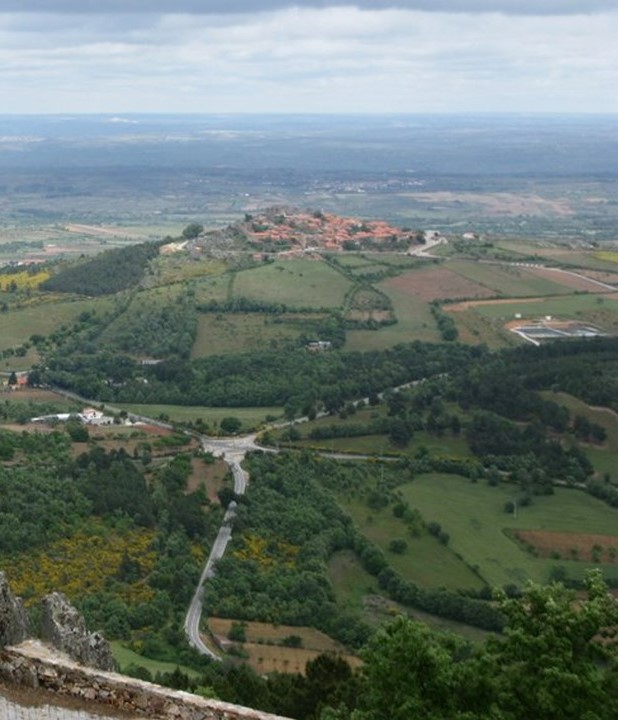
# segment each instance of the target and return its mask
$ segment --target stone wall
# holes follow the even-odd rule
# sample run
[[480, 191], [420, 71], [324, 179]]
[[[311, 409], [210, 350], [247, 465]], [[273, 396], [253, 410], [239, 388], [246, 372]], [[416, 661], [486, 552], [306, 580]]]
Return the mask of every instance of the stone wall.
[[37, 640], [28, 640], [19, 645], [0, 649], [0, 677], [6, 682], [22, 686], [50, 691], [50, 696], [71, 696], [108, 709], [114, 711], [159, 720], [287, 720], [280, 717], [243, 707], [203, 698], [184, 692], [170, 690], [154, 684], [127, 677], [116, 673], [92, 669], [74, 662], [67, 656]]

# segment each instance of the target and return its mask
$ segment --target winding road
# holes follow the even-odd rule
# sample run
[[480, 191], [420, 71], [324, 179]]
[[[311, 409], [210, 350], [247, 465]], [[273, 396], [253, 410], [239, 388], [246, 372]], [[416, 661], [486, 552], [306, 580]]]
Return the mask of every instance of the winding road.
[[[213, 575], [217, 561], [223, 557], [227, 546], [232, 536], [232, 529], [237, 507], [236, 501], [231, 501], [227, 509], [223, 521], [213, 545], [185, 618], [184, 628], [189, 644], [200, 653], [208, 656], [215, 660], [223, 659], [205, 644], [200, 633], [200, 622], [203, 609], [204, 582]], [[234, 482], [234, 491], [237, 496], [245, 493], [249, 477], [248, 473], [242, 469], [241, 463], [248, 451], [258, 449], [255, 443], [255, 434], [242, 437], [234, 438], [210, 438], [201, 435], [201, 442], [204, 450], [224, 459], [232, 471]]]

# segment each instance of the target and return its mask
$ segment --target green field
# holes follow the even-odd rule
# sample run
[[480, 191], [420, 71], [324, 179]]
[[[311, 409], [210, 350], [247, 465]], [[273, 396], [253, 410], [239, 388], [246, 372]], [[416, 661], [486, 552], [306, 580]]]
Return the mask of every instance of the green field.
[[[393, 444], [385, 434], [372, 434], [350, 437], [318, 438], [314, 439], [309, 436], [314, 428], [343, 428], [347, 426], [365, 425], [387, 413], [386, 405], [382, 403], [377, 406], [368, 406], [343, 419], [338, 416], [325, 416], [310, 422], [299, 424], [295, 427], [302, 438], [292, 443], [296, 447], [318, 448], [333, 451], [365, 454], [369, 455], [386, 453], [391, 454], [414, 455], [422, 448], [426, 448], [431, 454], [452, 457], [470, 457], [471, 453], [463, 434], [454, 437], [449, 431], [440, 436], [423, 431], [414, 432], [412, 439], [405, 449]], [[285, 434], [286, 429], [273, 431], [273, 437], [278, 440]]]
[[178, 668], [192, 678], [197, 678], [201, 675], [196, 671], [189, 667], [173, 663], [160, 661], [151, 659], [138, 654], [127, 648], [119, 641], [113, 641], [110, 643], [112, 650], [113, 656], [120, 669], [124, 670], [131, 665], [144, 667], [154, 676], [157, 672], [162, 673], [171, 673]]
[[235, 277], [231, 272], [226, 274], [218, 275], [212, 277], [202, 278], [192, 281], [192, 286], [195, 291], [195, 298], [197, 303], [207, 303], [212, 300], [219, 302], [224, 302], [228, 299], [228, 295], [231, 281]]
[[125, 403], [114, 403], [114, 407], [148, 417], [159, 418], [162, 414], [168, 416], [172, 422], [194, 422], [200, 418], [211, 427], [216, 427], [223, 418], [231, 416], [239, 417], [243, 424], [240, 432], [248, 432], [257, 428], [266, 421], [267, 416], [279, 418], [283, 415], [283, 409], [279, 407], [247, 407], [243, 408], [231, 407], [182, 406], [170, 405], [156, 405]]
[[396, 614], [408, 614], [438, 630], [457, 633], [472, 642], [480, 642], [487, 637], [488, 633], [475, 627], [437, 616], [414, 608], [406, 607], [380, 596], [375, 578], [364, 570], [355, 554], [347, 549], [336, 553], [330, 558], [328, 566], [329, 576], [333, 583], [338, 604], [355, 612], [361, 612], [367, 621], [377, 625]]
[[21, 308], [11, 309], [7, 312], [0, 313], [0, 350], [2, 350], [20, 345], [27, 341], [34, 334], [46, 335], [52, 332], [63, 324], [72, 322], [81, 312], [91, 310], [95, 307], [105, 309], [109, 308], [109, 302], [98, 300], [77, 300], [73, 301], [61, 300], [50, 300], [49, 302], [33, 304]]
[[[476, 344], [485, 343], [491, 350], [522, 343], [522, 339], [516, 335], [505, 330], [502, 323], [498, 322], [494, 319], [476, 312], [476, 307], [471, 309], [454, 311], [451, 316], [455, 322], [459, 335], [458, 340], [464, 343]], [[448, 306], [444, 306], [444, 310], [448, 311]]]
[[152, 270], [156, 276], [158, 284], [169, 284], [223, 275], [229, 268], [224, 261], [207, 257], [188, 262], [184, 252], [167, 255], [159, 256], [152, 265]]
[[256, 313], [232, 314], [207, 313], [199, 315], [197, 336], [192, 353], [193, 358], [239, 352], [270, 350], [288, 346], [297, 339], [303, 330], [302, 324], [297, 322], [273, 322], [273, 315]]
[[328, 568], [329, 576], [334, 586], [336, 599], [338, 604], [355, 612], [363, 612], [363, 599], [368, 594], [379, 594], [380, 592], [376, 579], [367, 572], [361, 565], [354, 552], [346, 549], [333, 554], [328, 561]]
[[393, 305], [394, 313], [397, 320], [396, 324], [383, 327], [377, 330], [351, 330], [346, 333], [346, 350], [377, 350], [389, 348], [399, 343], [411, 342], [416, 339], [424, 341], [435, 342], [439, 341], [440, 337], [435, 320], [431, 313], [429, 303], [420, 298], [397, 289], [385, 282], [375, 285], [389, 297]]
[[[518, 509], [517, 518], [504, 512], [504, 504], [518, 495], [516, 487], [505, 484], [493, 488], [481, 482], [474, 484], [462, 477], [442, 474], [426, 474], [400, 488], [411, 507], [417, 508], [426, 520], [438, 521], [450, 536], [450, 548], [461, 556], [469, 565], [478, 567], [481, 575], [490, 585], [499, 586], [511, 583], [520, 585], [529, 579], [539, 582], [547, 582], [552, 567], [565, 564], [570, 575], [579, 578], [590, 565], [583, 562], [534, 558], [506, 534], [506, 530], [547, 530], [578, 533], [592, 533], [616, 535], [618, 526], [618, 511], [581, 491], [556, 488], [555, 495], [534, 497], [532, 505]], [[604, 571], [613, 577], [618, 577], [618, 566], [604, 565]]]
[[591, 323], [595, 313], [618, 313], [618, 301], [605, 295], [584, 294], [559, 297], [548, 297], [541, 300], [536, 299], [516, 301], [507, 303], [483, 304], [475, 306], [475, 311], [482, 315], [503, 320], [512, 320], [517, 313], [528, 319], [551, 315], [557, 319], [588, 319]]
[[321, 261], [299, 259], [299, 260], [278, 261], [256, 268], [237, 273], [234, 285], [234, 296], [247, 298], [274, 304], [280, 303], [290, 307], [319, 308], [334, 308], [343, 305], [345, 295], [351, 284], [342, 274]]
[[[390, 507], [378, 511], [368, 508], [365, 502], [358, 500], [340, 500], [341, 504], [350, 515], [361, 532], [370, 540], [382, 549], [392, 567], [405, 579], [425, 587], [445, 587], [449, 589], [479, 589], [484, 585], [479, 578], [450, 548], [443, 545], [434, 537], [425, 532], [418, 538], [411, 537], [404, 522], [394, 516]], [[389, 550], [389, 542], [396, 538], [404, 538], [408, 544], [407, 550], [402, 554], [397, 554]], [[435, 519], [429, 515], [426, 520]]]

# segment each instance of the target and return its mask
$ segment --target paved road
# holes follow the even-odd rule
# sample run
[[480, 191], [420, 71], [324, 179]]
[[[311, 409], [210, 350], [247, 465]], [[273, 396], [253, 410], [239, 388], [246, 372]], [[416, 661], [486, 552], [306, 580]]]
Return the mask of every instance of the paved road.
[[[232, 529], [237, 507], [236, 501], [232, 501], [229, 505], [201, 576], [187, 613], [184, 626], [186, 635], [190, 645], [202, 654], [207, 655], [216, 660], [221, 660], [221, 657], [206, 646], [203, 641], [199, 630], [201, 617], [203, 609], [203, 591], [204, 583], [214, 574], [217, 561], [221, 559], [232, 536]], [[259, 448], [255, 443], [255, 435], [249, 435], [244, 437], [234, 438], [210, 438], [206, 436], [201, 437], [202, 446], [205, 450], [225, 459], [232, 471], [234, 482], [234, 491], [238, 496], [245, 493], [249, 477], [248, 473], [242, 469], [241, 464], [247, 451]]]
[[[236, 504], [233, 500], [228, 507], [224, 517], [224, 522], [220, 528], [201, 576], [198, 585], [191, 602], [185, 619], [184, 628], [189, 644], [202, 654], [208, 655], [215, 660], [221, 660], [221, 657], [206, 646], [203, 641], [199, 629], [203, 606], [203, 587], [205, 582], [214, 572], [216, 563], [224, 554], [232, 535], [231, 527], [236, 513]], [[238, 466], [240, 473], [244, 475], [244, 471]]]
[[[237, 507], [236, 501], [231, 501], [202, 573], [185, 618], [184, 628], [189, 644], [199, 652], [217, 661], [223, 658], [204, 644], [200, 631], [200, 623], [203, 610], [204, 583], [215, 573], [216, 564], [223, 556], [232, 535], [232, 529]], [[250, 476], [240, 465], [248, 452], [258, 450], [277, 453], [278, 449], [260, 446], [256, 442], [257, 433], [248, 435], [236, 437], [214, 438], [203, 435], [199, 436], [202, 447], [205, 451], [224, 459], [231, 469], [234, 480], [234, 491], [236, 495], [244, 495]], [[130, 419], [172, 429], [173, 425], [143, 416], [129, 414]], [[59, 393], [76, 400], [90, 404], [95, 402], [68, 391], [55, 390]], [[352, 455], [333, 453], [322, 454], [343, 459], [360, 459], [374, 456]], [[306, 421], [310, 418], [304, 417], [270, 426], [278, 428]], [[396, 391], [424, 382], [424, 379], [403, 384], [392, 390]], [[319, 412], [318, 418], [328, 414], [324, 412]], [[117, 410], [111, 406], [105, 405], [112, 411]], [[363, 398], [364, 403], [368, 403], [368, 398]], [[395, 458], [383, 458], [391, 461]]]

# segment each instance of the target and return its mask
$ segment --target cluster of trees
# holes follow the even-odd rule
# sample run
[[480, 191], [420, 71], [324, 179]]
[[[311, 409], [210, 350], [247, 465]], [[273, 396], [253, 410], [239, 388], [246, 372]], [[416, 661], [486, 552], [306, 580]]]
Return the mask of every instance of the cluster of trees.
[[[136, 638], [144, 645], [150, 643], [154, 652], [162, 648], [173, 657], [185, 643], [182, 628], [182, 618], [200, 576], [205, 549], [217, 532], [223, 512], [219, 507], [211, 507], [203, 489], [187, 493], [187, 480], [191, 471], [191, 457], [182, 453], [150, 473], [146, 481], [144, 466], [145, 454], [138, 452], [131, 458], [124, 449], [107, 451], [95, 446], [73, 460], [71, 454], [71, 443], [65, 430], [43, 434], [0, 432], [0, 462], [0, 476], [0, 556], [18, 558], [27, 565], [29, 556], [57, 540], [78, 536], [91, 525], [93, 516], [105, 526], [131, 529], [148, 528], [152, 532], [156, 562], [146, 573], [139, 560], [127, 557], [116, 571], [111, 567], [103, 591], [94, 591], [87, 585], [72, 599], [82, 608], [91, 626], [103, 628], [109, 638]], [[135, 582], [140, 591], [131, 590]], [[195, 553], [203, 544], [204, 552]], [[31, 573], [38, 572], [35, 563]]]
[[435, 319], [442, 338], [444, 341], [451, 342], [457, 340], [458, 336], [458, 331], [455, 323], [451, 315], [445, 313], [437, 302], [432, 302], [430, 306], [431, 312]]
[[566, 448], [559, 441], [548, 438], [546, 428], [540, 423], [531, 423], [522, 429], [513, 422], [493, 413], [485, 411], [478, 411], [473, 413], [466, 429], [466, 437], [471, 450], [489, 464], [504, 470], [525, 469], [540, 469], [548, 479], [558, 479], [582, 483], [593, 473], [593, 467], [585, 454], [576, 444]]
[[[211, 662], [202, 666], [199, 678], [193, 680], [179, 670], [153, 678], [163, 684], [302, 720], [530, 720], [613, 720], [618, 714], [616, 632], [618, 606], [597, 574], [587, 578], [587, 596], [577, 599], [559, 583], [547, 587], [529, 586], [520, 598], [507, 598], [503, 593], [495, 599], [507, 623], [502, 634], [489, 636], [484, 642], [473, 645], [454, 635], [436, 631], [408, 617], [400, 615], [377, 630], [362, 650], [363, 666], [354, 672], [340, 656], [321, 655], [307, 664], [305, 675], [273, 673], [263, 678], [245, 665]], [[137, 677], [153, 679], [145, 668], [130, 668]]]
[[484, 352], [480, 349], [456, 345], [450, 347], [416, 342], [383, 351], [310, 353], [301, 348], [279, 352], [260, 352], [209, 357], [191, 361], [172, 358], [153, 366], [142, 367], [128, 356], [103, 352], [82, 342], [81, 347], [72, 342], [64, 345], [48, 357], [46, 367], [35, 370], [36, 381], [76, 390], [87, 396], [105, 400], [191, 405], [234, 406], [262, 406], [285, 405], [292, 416], [321, 402], [329, 410], [340, 411], [348, 398], [361, 397], [416, 379], [452, 370]]
[[[218, 563], [219, 571], [207, 586], [206, 604], [215, 615], [245, 620], [257, 620], [295, 625], [311, 624], [355, 648], [367, 638], [367, 628], [357, 618], [341, 611], [335, 603], [334, 592], [326, 567], [328, 559], [338, 550], [352, 550], [365, 568], [394, 600], [406, 605], [489, 629], [500, 629], [503, 619], [488, 602], [444, 590], [427, 590], [405, 581], [391, 568], [384, 553], [356, 530], [349, 516], [339, 508], [329, 489], [366, 487], [371, 471], [366, 467], [348, 467], [326, 459], [303, 455], [275, 456], [258, 454], [251, 456], [249, 468], [253, 479], [247, 494], [239, 499], [237, 524], [231, 551]], [[282, 545], [298, 549], [291, 558], [281, 551]], [[384, 488], [380, 498], [389, 503], [389, 488]], [[401, 482], [403, 472], [393, 472], [394, 482]]]
[[[614, 337], [599, 338], [550, 343], [538, 347], [524, 346], [497, 353], [475, 371], [482, 373], [476, 378], [475, 373], [469, 370], [467, 396], [471, 397], [478, 391], [488, 401], [493, 391], [498, 392], [505, 409], [518, 408], [517, 413], [523, 413], [526, 403], [533, 397], [529, 391], [551, 389], [567, 392], [594, 406], [604, 406], [618, 410], [618, 338]], [[504, 378], [502, 390], [500, 388], [500, 378]]]
[[112, 294], [137, 285], [142, 278], [150, 260], [156, 257], [161, 243], [144, 243], [117, 249], [109, 250], [89, 260], [62, 269], [40, 285], [40, 289], [53, 292], [73, 293], [91, 296], [96, 296]]
[[189, 358], [197, 335], [197, 315], [193, 298], [186, 293], [180, 295], [172, 302], [165, 302], [161, 297], [148, 303], [138, 297], [134, 298], [125, 311], [106, 329], [101, 338], [101, 344], [117, 348], [123, 352], [139, 356], [147, 355], [157, 358], [174, 357]]
[[353, 707], [341, 705], [322, 714], [322, 720], [406, 720], [412, 718], [463, 720], [558, 720], [580, 719], [609, 720], [618, 714], [617, 676], [618, 658], [615, 645], [607, 642], [607, 636], [614, 637], [618, 620], [618, 605], [596, 574], [588, 580], [588, 599], [576, 605], [574, 594], [557, 585], [544, 588], [532, 586], [518, 599], [500, 598], [500, 608], [507, 621], [503, 635], [491, 637], [476, 650], [451, 635], [437, 634], [421, 624], [402, 617], [383, 627], [373, 636], [363, 654], [365, 663], [360, 673], [356, 702]]
[[0, 432], [0, 460], [12, 460], [11, 464], [0, 464], [0, 552], [8, 554], [20, 552], [45, 544], [74, 530], [91, 512], [90, 503], [74, 482], [66, 468], [70, 461], [68, 454], [69, 441], [65, 433], [55, 432], [44, 435], [22, 434]]
[[369, 637], [369, 628], [355, 616], [341, 610], [336, 604], [334, 590], [325, 567], [332, 553], [349, 544], [355, 532], [350, 518], [339, 509], [330, 493], [318, 484], [321, 460], [292, 456], [281, 458], [258, 454], [251, 456], [248, 467], [252, 480], [246, 495], [239, 499], [235, 532], [231, 545], [223, 559], [219, 561], [217, 573], [206, 586], [205, 604], [214, 615], [243, 620], [257, 620], [282, 624], [315, 626], [351, 646], [358, 647]]

